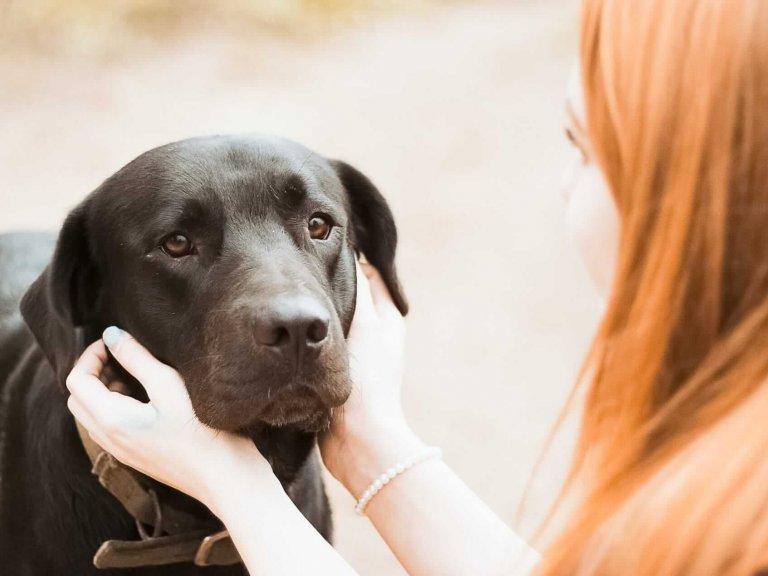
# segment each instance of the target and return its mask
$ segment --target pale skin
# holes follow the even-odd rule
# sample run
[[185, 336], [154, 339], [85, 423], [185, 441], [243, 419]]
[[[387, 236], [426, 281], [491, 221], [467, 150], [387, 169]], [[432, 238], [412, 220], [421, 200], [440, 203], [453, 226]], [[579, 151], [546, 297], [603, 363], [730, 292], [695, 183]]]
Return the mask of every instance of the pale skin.
[[[106, 356], [105, 342], [97, 341], [86, 350], [67, 379], [70, 409], [96, 442], [126, 464], [203, 502], [226, 524], [250, 574], [355, 574], [341, 556], [313, 529], [288, 498], [267, 463], [250, 440], [210, 429], [196, 418], [182, 379], [176, 371], [161, 363], [125, 332], [109, 344], [112, 353], [146, 388], [150, 401], [147, 405], [108, 389], [99, 378]], [[481, 501], [443, 461], [429, 459], [397, 477], [371, 500], [365, 513], [409, 575], [527, 574], [538, 560], [538, 554]], [[424, 452], [427, 446], [409, 427], [400, 402], [405, 325], [376, 269], [363, 263], [358, 266], [358, 306], [348, 339], [353, 386], [352, 395], [319, 442], [324, 465], [357, 499], [373, 479], [394, 464]], [[585, 129], [582, 92], [576, 72], [571, 80], [567, 101], [567, 132], [574, 146], [574, 159], [564, 179], [563, 191], [568, 203], [567, 227], [601, 295], [608, 294], [618, 241], [618, 217], [609, 191], [593, 159]]]

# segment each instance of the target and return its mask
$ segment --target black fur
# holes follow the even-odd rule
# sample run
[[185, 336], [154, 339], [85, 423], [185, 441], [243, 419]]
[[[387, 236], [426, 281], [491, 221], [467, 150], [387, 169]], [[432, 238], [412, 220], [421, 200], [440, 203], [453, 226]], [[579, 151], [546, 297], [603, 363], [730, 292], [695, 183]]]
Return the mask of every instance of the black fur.
[[[355, 290], [354, 251], [360, 251], [379, 268], [402, 313], [408, 309], [394, 269], [396, 229], [385, 199], [364, 175], [345, 163], [327, 160], [292, 142], [264, 137], [210, 137], [174, 143], [143, 154], [106, 181], [67, 217], [53, 252], [53, 237], [39, 234], [0, 235], [0, 545], [0, 573], [19, 576], [112, 574], [163, 575], [245, 575], [243, 567], [197, 568], [189, 564], [131, 570], [97, 571], [91, 564], [96, 547], [105, 539], [137, 539], [133, 520], [93, 476], [66, 404], [65, 378], [82, 349], [112, 323], [130, 331], [160, 359], [176, 368], [183, 376], [198, 418], [215, 428], [250, 435], [273, 464], [273, 468], [298, 507], [326, 538], [331, 537], [331, 519], [317, 458], [312, 455], [316, 432], [327, 424], [331, 410], [345, 400], [349, 392], [345, 339], [354, 311]], [[257, 343], [253, 336], [254, 324], [278, 301], [303, 301], [329, 313], [328, 336], [297, 359], [283, 351]], [[177, 492], [146, 479], [160, 492], [161, 497], [197, 514], [214, 532], [221, 524], [202, 505]], [[165, 236], [183, 231], [197, 246], [197, 253], [175, 260], [159, 248]], [[307, 221], [316, 212], [336, 223], [327, 241], [310, 240], [306, 232]], [[144, 400], [143, 391], [112, 359], [110, 366], [134, 396]]]

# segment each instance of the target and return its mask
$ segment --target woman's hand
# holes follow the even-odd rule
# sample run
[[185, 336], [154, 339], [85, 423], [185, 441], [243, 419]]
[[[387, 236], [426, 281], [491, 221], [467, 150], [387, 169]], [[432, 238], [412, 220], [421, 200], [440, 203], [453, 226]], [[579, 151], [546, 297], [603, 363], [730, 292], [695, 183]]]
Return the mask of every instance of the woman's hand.
[[357, 433], [369, 428], [372, 424], [390, 426], [394, 423], [405, 422], [401, 404], [404, 346], [406, 332], [404, 319], [396, 307], [379, 272], [371, 264], [361, 263], [357, 267], [357, 295], [356, 310], [347, 340], [353, 391], [343, 410], [343, 417], [334, 422], [348, 431], [352, 429]]
[[377, 270], [372, 265], [361, 263], [357, 269], [357, 297], [356, 310], [347, 341], [353, 387], [350, 397], [341, 410], [335, 413], [330, 428], [320, 439], [321, 454], [328, 469], [355, 496], [359, 496], [371, 479], [393, 464], [423, 449], [423, 445], [410, 430], [403, 414], [400, 391], [402, 386], [405, 331], [404, 319], [394, 304], [386, 286]]
[[[246, 472], [250, 478], [260, 469], [265, 482], [279, 485], [268, 464], [250, 439], [211, 429], [199, 421], [195, 415], [181, 376], [173, 369], [157, 360], [129, 334], [111, 326], [104, 332], [104, 341], [96, 341], [86, 349], [67, 379], [67, 386], [71, 394], [67, 406], [97, 443], [126, 465], [186, 493], [211, 507], [223, 489], [222, 483]], [[109, 389], [101, 380], [108, 356], [105, 341], [117, 361], [145, 387], [150, 403], [144, 403]]]

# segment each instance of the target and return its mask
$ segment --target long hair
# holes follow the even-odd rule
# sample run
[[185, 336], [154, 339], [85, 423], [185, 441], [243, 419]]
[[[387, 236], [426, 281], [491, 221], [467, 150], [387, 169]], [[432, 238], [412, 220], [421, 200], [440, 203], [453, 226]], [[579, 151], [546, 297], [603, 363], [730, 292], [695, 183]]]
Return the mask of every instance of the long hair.
[[764, 0], [584, 0], [580, 54], [590, 145], [615, 199], [621, 221], [619, 256], [611, 295], [578, 382], [586, 387], [582, 427], [565, 494], [578, 490], [578, 506], [545, 554], [537, 575], [713, 576], [752, 575], [768, 567], [768, 3]]

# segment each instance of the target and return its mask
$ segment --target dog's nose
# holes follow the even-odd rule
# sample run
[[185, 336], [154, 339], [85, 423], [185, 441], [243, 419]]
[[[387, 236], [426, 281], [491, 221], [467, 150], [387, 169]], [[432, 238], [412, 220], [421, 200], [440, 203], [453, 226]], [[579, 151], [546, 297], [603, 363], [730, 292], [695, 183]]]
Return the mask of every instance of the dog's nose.
[[280, 298], [263, 308], [255, 319], [255, 338], [260, 345], [279, 349], [288, 354], [295, 354], [299, 361], [304, 350], [308, 348], [318, 347], [326, 339], [329, 329], [330, 316], [327, 310], [320, 302], [308, 297]]

